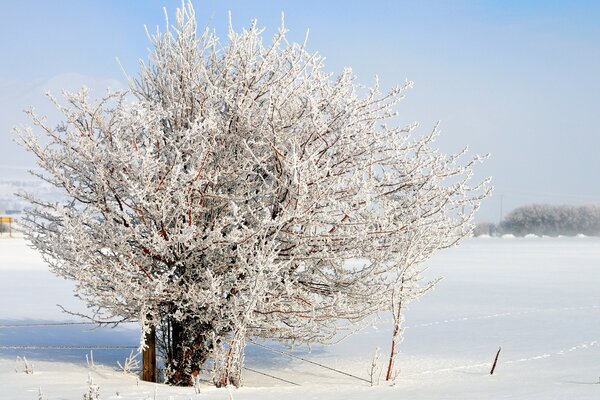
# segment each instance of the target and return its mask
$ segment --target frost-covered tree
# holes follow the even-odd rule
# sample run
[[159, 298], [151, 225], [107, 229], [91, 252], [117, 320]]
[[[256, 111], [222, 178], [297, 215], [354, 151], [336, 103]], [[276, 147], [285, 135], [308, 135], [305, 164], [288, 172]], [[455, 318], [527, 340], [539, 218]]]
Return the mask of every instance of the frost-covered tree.
[[193, 9], [189, 4], [178, 11], [175, 26], [149, 36], [154, 47], [148, 61], [140, 63], [139, 77], [130, 79], [128, 92], [110, 93], [99, 101], [90, 101], [86, 90], [65, 94], [65, 105], [54, 100], [66, 120], [54, 129], [31, 111], [35, 128], [18, 131], [21, 143], [36, 155], [44, 173], [38, 176], [63, 191], [67, 200], [58, 202], [27, 196], [32, 205], [24, 222], [29, 240], [40, 250], [55, 273], [77, 282], [77, 295], [90, 305], [94, 322], [139, 320], [144, 333], [156, 326], [167, 362], [169, 383], [186, 385], [201, 366], [211, 364], [216, 385], [239, 384], [246, 338], [266, 338], [292, 343], [327, 343], [350, 331], [369, 316], [404, 304], [421, 292], [420, 273], [424, 261], [437, 250], [455, 244], [470, 233], [470, 219], [488, 190], [487, 184], [468, 184], [478, 157], [463, 161], [464, 152], [446, 157], [432, 146], [438, 130], [419, 138], [411, 133], [416, 126], [387, 126], [410, 81], [382, 94], [377, 84], [371, 89], [357, 85], [350, 68], [335, 76], [323, 70], [323, 57], [307, 51], [303, 44], [287, 43], [283, 24], [270, 45], [264, 45], [256, 22], [238, 34], [230, 28], [227, 43], [221, 43], [209, 29], [198, 35]]
[[594, 205], [577, 206], [571, 205], [531, 204], [516, 208], [509, 213], [500, 224], [501, 230], [505, 233], [510, 233], [519, 236], [530, 234], [555, 236], [560, 235], [566, 235], [573, 236], [579, 234], [584, 234], [590, 236], [596, 236], [600, 235], [600, 205]]

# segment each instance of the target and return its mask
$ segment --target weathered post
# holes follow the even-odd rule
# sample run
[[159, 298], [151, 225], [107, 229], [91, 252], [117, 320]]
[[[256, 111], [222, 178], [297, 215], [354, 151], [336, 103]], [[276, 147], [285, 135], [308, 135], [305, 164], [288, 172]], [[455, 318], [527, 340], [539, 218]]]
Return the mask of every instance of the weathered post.
[[156, 331], [153, 325], [146, 334], [145, 341], [146, 346], [142, 353], [142, 380], [149, 382], [156, 382]]
[[501, 348], [500, 346], [496, 354], [492, 367], [491, 372], [490, 370], [490, 375], [493, 375], [496, 367], [500, 352], [501, 352]]

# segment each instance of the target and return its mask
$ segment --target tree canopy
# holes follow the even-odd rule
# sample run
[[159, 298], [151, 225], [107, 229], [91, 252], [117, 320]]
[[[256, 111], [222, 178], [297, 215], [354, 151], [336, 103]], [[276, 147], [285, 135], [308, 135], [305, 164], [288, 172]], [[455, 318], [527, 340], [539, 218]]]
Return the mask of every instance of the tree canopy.
[[139, 320], [144, 332], [158, 327], [171, 383], [183, 384], [210, 359], [216, 384], [239, 384], [245, 339], [252, 337], [275, 339], [291, 343], [330, 342], [372, 314], [390, 309], [400, 295], [406, 302], [430, 286], [419, 277], [423, 264], [435, 251], [455, 244], [470, 233], [472, 216], [489, 190], [487, 182], [470, 184], [473, 166], [481, 157], [464, 158], [465, 152], [445, 156], [433, 147], [438, 129], [425, 136], [414, 136], [416, 125], [396, 126], [389, 124], [411, 81], [382, 93], [377, 83], [370, 89], [358, 85], [350, 68], [336, 76], [324, 71], [324, 59], [301, 44], [287, 42], [284, 25], [266, 47], [255, 21], [239, 33], [231, 29], [224, 44], [208, 29], [199, 34], [190, 3], [177, 11], [175, 25], [150, 36], [153, 49], [147, 62], [140, 62], [139, 76], [129, 80], [129, 91], [109, 93], [99, 101], [90, 100], [86, 90], [65, 94], [64, 104], [53, 99], [66, 120], [57, 127], [48, 126], [43, 118], [29, 112], [37, 129], [18, 130], [20, 143], [35, 154], [44, 172], [38, 176], [63, 191], [66, 201], [56, 202], [25, 195], [31, 203], [24, 224], [29, 240], [40, 250], [55, 273], [77, 282], [77, 295], [89, 304], [94, 322]]

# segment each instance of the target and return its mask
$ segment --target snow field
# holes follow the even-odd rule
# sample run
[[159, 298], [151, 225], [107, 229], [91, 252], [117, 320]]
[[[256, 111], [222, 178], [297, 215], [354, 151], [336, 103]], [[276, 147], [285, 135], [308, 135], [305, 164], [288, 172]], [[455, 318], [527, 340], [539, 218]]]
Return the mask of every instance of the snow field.
[[[600, 279], [600, 238], [471, 239], [457, 248], [440, 253], [429, 262], [431, 276], [445, 276], [436, 288], [410, 307], [406, 314], [405, 331], [399, 359], [401, 371], [398, 383], [394, 388], [383, 385], [371, 388], [367, 383], [248, 345], [246, 353], [246, 367], [300, 384], [295, 386], [246, 370], [245, 387], [236, 390], [216, 389], [204, 384], [199, 395], [190, 388], [173, 388], [136, 381], [135, 377], [115, 371], [116, 359], [121, 361], [130, 351], [112, 352], [94, 351], [94, 357], [99, 364], [90, 374], [101, 389], [101, 399], [152, 399], [157, 390], [157, 399], [291, 399], [382, 399], [391, 398], [432, 399], [479, 399], [483, 398], [534, 399], [597, 399], [600, 394], [600, 323], [600, 296], [597, 289]], [[59, 303], [76, 310], [85, 309], [72, 295], [73, 284], [55, 277], [47, 271], [40, 257], [21, 240], [0, 240], [0, 324], [8, 322], [23, 323], [40, 320], [62, 321], [69, 319], [54, 304]], [[45, 399], [80, 399], [87, 388], [88, 369], [85, 363], [85, 350], [66, 352], [51, 350], [12, 350], [0, 348], [0, 399], [36, 399], [40, 386]], [[329, 347], [315, 346], [310, 353], [305, 349], [296, 349], [293, 354], [366, 378], [375, 349], [381, 348], [380, 364], [386, 361], [392, 327], [387, 316], [382, 316], [378, 324], [338, 344]], [[92, 332], [86, 327], [46, 329], [0, 328], [0, 346], [19, 344], [137, 344], [138, 335], [135, 325], [114, 330], [104, 329]], [[34, 365], [34, 375], [14, 371], [16, 355], [26, 356]], [[495, 375], [488, 375], [498, 346], [502, 347]]]

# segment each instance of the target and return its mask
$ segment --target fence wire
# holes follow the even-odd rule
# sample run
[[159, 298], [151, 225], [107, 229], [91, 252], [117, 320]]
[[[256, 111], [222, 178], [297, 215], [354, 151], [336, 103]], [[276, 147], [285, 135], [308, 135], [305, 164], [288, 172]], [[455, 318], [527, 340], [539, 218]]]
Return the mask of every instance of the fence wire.
[[[0, 350], [136, 350], [140, 346], [106, 345], [0, 345]], [[371, 384], [370, 380], [326, 365], [300, 356], [259, 343], [250, 339], [248, 343], [273, 353], [313, 365], [320, 368], [358, 380]], [[41, 322], [39, 323], [8, 323], [0, 324], [0, 329], [7, 328], [36, 328], [53, 327], [76, 326], [98, 326], [98, 324], [93, 322]], [[273, 379], [291, 384], [296, 386], [300, 386], [299, 384], [255, 369], [244, 366], [244, 369]], [[103, 322], [102, 325], [107, 325], [116, 324], [116, 322]], [[119, 324], [130, 323], [137, 323], [137, 321], [129, 321], [125, 322], [119, 322]]]

